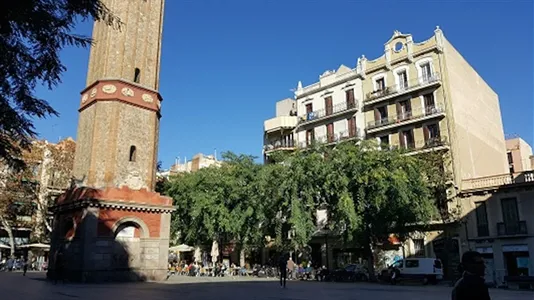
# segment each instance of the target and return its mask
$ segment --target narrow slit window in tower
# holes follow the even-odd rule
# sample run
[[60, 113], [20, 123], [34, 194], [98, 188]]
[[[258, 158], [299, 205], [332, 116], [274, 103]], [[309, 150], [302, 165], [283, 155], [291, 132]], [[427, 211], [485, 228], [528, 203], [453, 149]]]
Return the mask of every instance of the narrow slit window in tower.
[[141, 72], [139, 68], [135, 68], [134, 75], [134, 81], [135, 83], [139, 83], [140, 81], [140, 72]]
[[130, 148], [129, 157], [129, 161], [131, 162], [135, 162], [136, 160], [136, 147], [132, 145]]

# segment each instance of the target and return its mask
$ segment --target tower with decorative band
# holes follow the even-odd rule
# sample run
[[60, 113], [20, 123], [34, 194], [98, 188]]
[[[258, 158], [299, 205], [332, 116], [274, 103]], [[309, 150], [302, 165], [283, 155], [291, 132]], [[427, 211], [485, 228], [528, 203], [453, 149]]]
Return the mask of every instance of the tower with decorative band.
[[120, 28], [114, 28], [102, 22], [95, 22], [93, 30], [94, 43], [91, 47], [86, 87], [81, 93], [76, 153], [73, 174], [73, 186], [57, 199], [51, 210], [54, 218], [48, 277], [60, 276], [73, 281], [160, 280], [166, 278], [170, 224], [170, 214], [173, 210], [172, 200], [154, 192], [156, 173], [161, 102], [162, 98], [158, 93], [164, 0], [101, 0], [122, 21]]

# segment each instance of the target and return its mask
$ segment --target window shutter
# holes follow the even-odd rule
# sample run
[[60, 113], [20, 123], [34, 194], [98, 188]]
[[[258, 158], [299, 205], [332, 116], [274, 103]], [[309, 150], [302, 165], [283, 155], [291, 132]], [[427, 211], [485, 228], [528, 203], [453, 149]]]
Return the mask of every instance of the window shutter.
[[399, 139], [400, 145], [403, 149], [405, 147], [405, 143], [404, 136], [402, 131], [399, 131]]
[[425, 143], [426, 141], [427, 143], [430, 138], [430, 134], [429, 130], [428, 125], [424, 125], [426, 126], [423, 126], [424, 136]]

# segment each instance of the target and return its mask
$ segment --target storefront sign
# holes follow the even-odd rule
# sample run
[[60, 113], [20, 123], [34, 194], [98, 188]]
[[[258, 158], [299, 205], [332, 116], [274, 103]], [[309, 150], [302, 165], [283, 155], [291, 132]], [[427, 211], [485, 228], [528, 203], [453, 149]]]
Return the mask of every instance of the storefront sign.
[[478, 247], [477, 246], [476, 251], [482, 254], [493, 254], [493, 248], [491, 247]]
[[502, 247], [502, 251], [505, 252], [529, 252], [528, 245], [503, 245]]

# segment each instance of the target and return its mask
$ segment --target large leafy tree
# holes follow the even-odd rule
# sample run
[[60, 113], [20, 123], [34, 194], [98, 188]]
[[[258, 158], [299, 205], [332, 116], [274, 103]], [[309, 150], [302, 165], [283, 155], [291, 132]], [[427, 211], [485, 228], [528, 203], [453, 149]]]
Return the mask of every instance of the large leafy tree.
[[21, 149], [29, 149], [32, 139], [37, 135], [32, 120], [58, 114], [45, 99], [37, 97], [34, 93], [34, 89], [40, 83], [51, 89], [60, 82], [60, 76], [66, 69], [59, 59], [59, 52], [66, 46], [88, 47], [92, 42], [90, 38], [71, 33], [77, 21], [90, 18], [103, 21], [110, 25], [120, 25], [120, 20], [110, 12], [100, 0], [29, 0], [25, 1], [0, 1], [0, 70], [0, 116], [0, 159], [4, 159], [10, 166], [21, 169], [24, 165], [24, 161], [21, 157]]
[[[373, 249], [374, 245], [385, 242], [391, 234], [396, 234], [401, 240], [409, 236], [413, 231], [413, 226], [428, 222], [434, 214], [435, 208], [424, 172], [425, 165], [418, 159], [412, 156], [407, 156], [397, 151], [386, 151], [376, 150], [377, 146], [374, 142], [365, 141], [356, 145], [348, 143], [344, 143], [329, 151], [326, 157], [337, 171], [341, 169], [346, 181], [346, 189], [341, 189], [342, 194], [346, 191], [352, 200], [352, 204], [345, 200], [331, 202], [329, 206], [337, 223], [342, 223], [340, 228], [346, 228], [345, 234], [350, 238], [354, 238], [364, 249], [368, 257], [370, 275], [374, 274], [374, 263]], [[346, 195], [341, 195], [340, 199], [345, 199]]]

